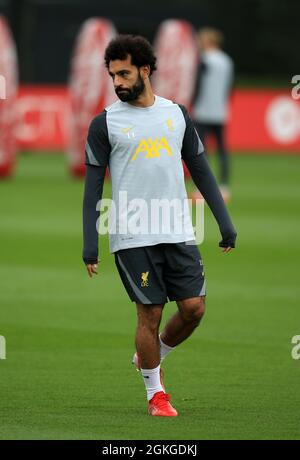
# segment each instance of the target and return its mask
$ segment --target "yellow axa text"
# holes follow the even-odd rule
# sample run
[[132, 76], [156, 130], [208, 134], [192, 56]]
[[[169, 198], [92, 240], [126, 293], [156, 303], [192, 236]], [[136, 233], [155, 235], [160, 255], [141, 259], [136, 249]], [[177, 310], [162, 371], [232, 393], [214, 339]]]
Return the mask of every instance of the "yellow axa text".
[[169, 156], [173, 156], [172, 150], [166, 138], [162, 137], [154, 140], [151, 138], [141, 140], [132, 157], [131, 161], [135, 161], [138, 155], [143, 152], [146, 153], [145, 158], [153, 158], [161, 156], [160, 152], [165, 151]]

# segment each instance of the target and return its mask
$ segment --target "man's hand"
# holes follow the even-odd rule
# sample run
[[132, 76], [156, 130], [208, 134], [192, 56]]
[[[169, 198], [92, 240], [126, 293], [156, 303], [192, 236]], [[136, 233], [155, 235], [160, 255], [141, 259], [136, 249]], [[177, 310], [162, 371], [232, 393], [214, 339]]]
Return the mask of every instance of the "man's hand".
[[227, 232], [223, 232], [222, 235], [223, 239], [219, 242], [219, 246], [223, 248], [222, 252], [228, 253], [232, 248], [235, 248], [235, 242], [237, 235], [237, 234], [235, 230], [231, 230]]
[[96, 264], [86, 264], [86, 266], [88, 273], [89, 277], [91, 277], [92, 279], [93, 274], [98, 274], [98, 272], [96, 271], [98, 267], [98, 263]]
[[223, 252], [227, 253], [233, 248], [231, 247], [225, 247], [227, 248], [223, 248], [222, 251]]

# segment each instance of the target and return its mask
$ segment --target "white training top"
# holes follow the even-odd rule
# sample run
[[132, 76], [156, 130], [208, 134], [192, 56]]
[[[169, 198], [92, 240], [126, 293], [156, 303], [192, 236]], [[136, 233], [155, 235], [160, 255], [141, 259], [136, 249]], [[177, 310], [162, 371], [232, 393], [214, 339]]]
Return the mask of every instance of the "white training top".
[[[86, 147], [86, 164], [98, 166], [109, 166], [112, 183], [113, 208], [111, 212], [111, 227], [109, 233], [111, 252], [133, 247], [147, 246], [162, 243], [173, 243], [195, 240], [187, 199], [182, 161], [186, 157], [202, 154], [204, 149], [185, 108], [159, 96], [155, 96], [155, 101], [152, 106], [144, 108], [137, 107], [125, 102], [118, 101], [108, 107], [91, 122]], [[163, 218], [161, 209], [164, 209]]]

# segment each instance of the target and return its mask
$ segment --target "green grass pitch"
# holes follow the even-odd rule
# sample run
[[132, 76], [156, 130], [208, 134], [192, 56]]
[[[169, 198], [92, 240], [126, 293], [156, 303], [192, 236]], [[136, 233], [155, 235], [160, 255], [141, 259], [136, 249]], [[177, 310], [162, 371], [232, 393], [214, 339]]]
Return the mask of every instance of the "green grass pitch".
[[[147, 416], [144, 385], [141, 376], [133, 369], [131, 358], [134, 351], [135, 305], [129, 301], [119, 278], [105, 236], [100, 241], [101, 256], [100, 274], [92, 279], [88, 278], [81, 259], [82, 237], [81, 209], [83, 181], [71, 179], [66, 173], [66, 159], [61, 155], [33, 154], [27, 153], [20, 156], [15, 176], [0, 183], [0, 334], [6, 338], [6, 360], [0, 360], [0, 439], [9, 439], [300, 439], [300, 360], [291, 359], [292, 337], [300, 334], [299, 232], [300, 198], [300, 156], [253, 155], [236, 155], [232, 157], [232, 185], [233, 199], [229, 206], [238, 234], [237, 249], [225, 255], [218, 246], [220, 235], [210, 211], [205, 209], [205, 242], [200, 246], [207, 278], [207, 310], [203, 322], [190, 339], [177, 348], [164, 362], [166, 387], [180, 415], [172, 420]], [[174, 302], [165, 307], [164, 320], [177, 308]], [[216, 165], [214, 157], [211, 162], [216, 172]], [[109, 183], [104, 192], [109, 196]]]

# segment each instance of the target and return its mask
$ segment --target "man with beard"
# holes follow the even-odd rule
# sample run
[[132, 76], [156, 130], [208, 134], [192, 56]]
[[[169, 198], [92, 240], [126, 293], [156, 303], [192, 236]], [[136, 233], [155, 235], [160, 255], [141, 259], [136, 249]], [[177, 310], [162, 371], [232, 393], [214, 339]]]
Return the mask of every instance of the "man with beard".
[[[132, 361], [141, 372], [146, 388], [149, 414], [156, 416], [176, 416], [177, 412], [170, 403], [170, 395], [166, 393], [162, 380], [161, 362], [178, 345], [188, 338], [199, 324], [205, 309], [205, 279], [203, 263], [196, 244], [188, 207], [184, 205], [180, 211], [172, 213], [173, 222], [160, 226], [159, 218], [148, 214], [154, 200], [164, 199], [169, 204], [175, 200], [182, 205], [187, 198], [182, 163], [183, 159], [191, 173], [193, 179], [211, 209], [219, 226], [222, 238], [219, 244], [225, 254], [235, 247], [236, 232], [233, 226], [216, 182], [203, 153], [203, 147], [185, 107], [155, 95], [152, 90], [150, 76], [156, 68], [156, 59], [151, 46], [147, 40], [140, 36], [120, 35], [110, 42], [105, 52], [105, 63], [119, 99], [92, 120], [87, 137], [86, 150], [86, 177], [83, 207], [83, 228], [84, 238], [83, 259], [90, 277], [97, 273], [98, 255], [98, 235], [96, 224], [99, 217], [97, 202], [101, 199], [106, 168], [110, 169], [114, 215], [113, 223], [110, 227], [110, 252], [114, 254], [116, 265], [125, 288], [131, 300], [136, 303], [137, 315], [137, 327], [135, 339], [136, 352]], [[159, 335], [159, 330], [164, 304], [169, 301], [176, 301], [178, 308]], [[138, 220], [158, 225], [155, 231], [143, 228], [138, 231], [128, 224]], [[132, 213], [138, 207], [136, 202], [143, 204], [137, 216]], [[126, 192], [126, 207], [121, 199]]]

